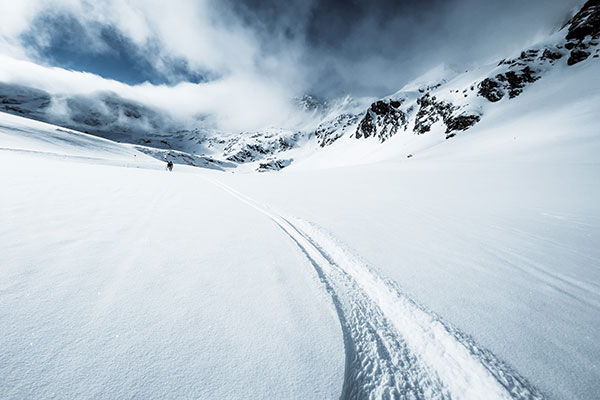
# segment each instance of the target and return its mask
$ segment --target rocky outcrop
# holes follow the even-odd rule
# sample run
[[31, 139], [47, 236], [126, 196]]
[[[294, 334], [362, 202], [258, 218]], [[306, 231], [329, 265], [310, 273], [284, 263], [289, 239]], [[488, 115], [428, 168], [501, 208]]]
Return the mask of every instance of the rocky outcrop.
[[569, 41], [582, 41], [587, 37], [597, 38], [600, 37], [600, 0], [588, 0], [582, 8], [567, 24], [569, 26], [566, 38]]
[[24, 116], [31, 118], [43, 120], [43, 116], [51, 103], [51, 97], [47, 92], [40, 90], [20, 85], [12, 84], [0, 83], [0, 110], [9, 113]]
[[478, 114], [472, 114], [464, 113], [454, 117], [452, 116], [445, 120], [447, 128], [445, 134], [446, 132], [446, 139], [456, 136], [456, 131], [463, 131], [467, 130], [477, 123], [481, 120], [481, 116]]
[[272, 159], [259, 164], [259, 166], [257, 169], [258, 172], [278, 171], [290, 165], [293, 161], [293, 159]]
[[447, 139], [454, 136], [456, 131], [463, 131], [468, 129], [480, 121], [481, 117], [479, 114], [471, 113], [464, 111], [456, 115], [460, 108], [448, 102], [436, 99], [436, 97], [427, 94], [416, 100], [419, 107], [415, 118], [414, 133], [419, 134], [423, 134], [429, 132], [433, 124], [441, 120], [446, 127], [445, 133]]
[[455, 109], [451, 104], [443, 101], [438, 101], [436, 97], [427, 94], [416, 100], [419, 107], [416, 115], [414, 129], [414, 133], [420, 135], [428, 132], [431, 130], [431, 126], [440, 120], [446, 121]]
[[441, 121], [445, 126], [446, 139], [454, 136], [456, 131], [462, 131], [468, 129], [481, 120], [481, 115], [477, 113], [466, 111], [463, 106], [456, 106], [448, 101], [439, 99], [427, 92], [410, 105], [404, 104], [406, 100], [383, 100], [373, 103], [359, 124], [354, 137], [361, 138], [377, 137], [382, 142], [399, 132], [408, 130], [410, 121], [414, 114], [414, 123], [412, 127], [412, 133], [419, 135], [429, 132], [434, 124]]
[[507, 91], [510, 99], [516, 97], [522, 93], [523, 89], [528, 83], [533, 83], [541, 77], [528, 66], [526, 66], [518, 71], [507, 71], [506, 73], [497, 75], [496, 79], [503, 83]]
[[381, 100], [372, 104], [359, 124], [356, 131], [355, 137], [359, 139], [362, 138], [377, 137], [382, 143], [394, 135], [401, 129], [406, 131], [408, 123], [408, 114], [410, 110], [406, 112], [400, 109], [404, 100]]
[[321, 148], [330, 145], [345, 134], [348, 129], [358, 121], [359, 115], [344, 113], [333, 119], [333, 120], [321, 123], [317, 128], [314, 133]]
[[568, 65], [574, 65], [587, 59], [591, 54], [590, 47], [598, 45], [598, 40], [600, 37], [600, 0], [589, 0], [582, 8], [567, 24], [568, 28], [568, 32], [566, 36], [567, 42], [564, 47], [570, 51], [570, 55], [567, 61]]
[[496, 102], [502, 99], [506, 93], [510, 98], [514, 98], [521, 94], [526, 85], [540, 79], [540, 75], [529, 66], [526, 66], [517, 70], [510, 70], [504, 73], [498, 74], [493, 78], [487, 78], [481, 81], [478, 86], [478, 94], [491, 102]]
[[504, 92], [502, 87], [500, 83], [496, 80], [492, 78], [486, 78], [480, 82], [478, 86], [478, 94], [486, 99], [491, 102], [496, 102], [500, 100], [504, 97]]
[[272, 155], [292, 149], [296, 146], [301, 135], [300, 133], [281, 133], [255, 132], [253, 133], [243, 132], [232, 137], [227, 140], [223, 150], [223, 153], [226, 159], [238, 163], [246, 163], [260, 160]]
[[[554, 64], [568, 55], [567, 65], [573, 65], [587, 59], [595, 52], [594, 57], [600, 57], [598, 46], [600, 39], [600, 0], [589, 0], [583, 7], [565, 26], [567, 33], [564, 41], [553, 46], [547, 45], [537, 49], [529, 49], [522, 52], [515, 58], [501, 60], [492, 74], [464, 88], [450, 88], [451, 97], [441, 91], [446, 82], [419, 86], [418, 93], [419, 97], [411, 103], [404, 100], [381, 100], [373, 103], [364, 115], [358, 126], [354, 138], [363, 138], [376, 137], [382, 142], [401, 131], [405, 131], [412, 127], [412, 133], [419, 135], [430, 132], [434, 124], [440, 122], [444, 124], [447, 139], [453, 136], [459, 131], [467, 130], [480, 121], [482, 117], [481, 107], [470, 107], [467, 99], [471, 91], [493, 103], [497, 102], [505, 98], [512, 99], [523, 93], [527, 86], [539, 80]], [[462, 100], [455, 95], [461, 94]]]

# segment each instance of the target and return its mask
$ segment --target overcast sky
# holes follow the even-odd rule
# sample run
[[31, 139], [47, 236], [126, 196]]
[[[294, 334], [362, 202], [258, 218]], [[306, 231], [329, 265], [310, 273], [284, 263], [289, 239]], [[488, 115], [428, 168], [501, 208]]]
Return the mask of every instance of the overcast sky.
[[[27, 81], [47, 89], [78, 91], [108, 89], [136, 97], [159, 106], [169, 105], [182, 113], [217, 113], [221, 120], [231, 118], [231, 107], [244, 114], [236, 124], [262, 123], [277, 109], [283, 118], [282, 100], [307, 92], [327, 97], [343, 94], [381, 96], [394, 92], [409, 80], [443, 62], [461, 70], [474, 63], [496, 60], [517, 51], [543, 37], [561, 25], [582, 0], [364, 0], [77, 0], [17, 0], [0, 2], [0, 80]], [[56, 67], [90, 74], [76, 74], [47, 67]], [[230, 102], [224, 111], [222, 102]]]

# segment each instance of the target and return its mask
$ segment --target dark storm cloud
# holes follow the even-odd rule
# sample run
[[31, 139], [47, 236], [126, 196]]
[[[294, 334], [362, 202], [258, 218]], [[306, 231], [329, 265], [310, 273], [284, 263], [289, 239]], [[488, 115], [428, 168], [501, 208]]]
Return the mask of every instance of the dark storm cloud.
[[361, 1], [317, 0], [293, 0], [284, 2], [276, 0], [227, 0], [227, 3], [244, 22], [260, 33], [267, 50], [296, 46], [302, 48], [302, 62], [309, 70], [311, 91], [327, 93], [348, 91], [356, 93], [380, 94], [396, 90], [410, 78], [418, 75], [425, 69], [444, 63], [461, 69], [476, 61], [486, 61], [517, 51], [535, 40], [538, 35], [546, 35], [561, 25], [581, 0], [515, 0], [493, 1], [469, 0], [426, 0], [422, 1], [380, 0]]

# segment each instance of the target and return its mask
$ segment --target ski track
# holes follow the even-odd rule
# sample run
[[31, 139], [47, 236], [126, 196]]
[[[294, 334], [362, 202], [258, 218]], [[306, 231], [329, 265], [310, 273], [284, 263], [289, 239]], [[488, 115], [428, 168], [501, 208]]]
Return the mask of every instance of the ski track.
[[284, 217], [219, 181], [206, 178], [211, 182], [272, 219], [299, 248], [311, 264], [330, 295], [341, 325], [345, 350], [345, 370], [340, 399], [543, 399], [543, 395], [507, 365], [495, 357], [492, 353], [477, 346], [470, 337], [451, 327], [403, 294], [395, 284], [382, 278], [357, 257], [353, 255], [328, 234], [307, 222], [293, 217]]

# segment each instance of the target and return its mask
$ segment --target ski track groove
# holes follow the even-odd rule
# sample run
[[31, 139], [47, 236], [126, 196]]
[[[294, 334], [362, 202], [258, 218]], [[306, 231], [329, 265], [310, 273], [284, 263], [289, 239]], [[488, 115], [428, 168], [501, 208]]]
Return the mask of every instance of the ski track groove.
[[309, 223], [296, 218], [284, 217], [219, 181], [207, 178], [211, 182], [238, 199], [269, 217], [299, 248], [311, 264], [331, 298], [341, 326], [345, 351], [345, 364], [344, 377], [340, 399], [543, 399], [542, 394], [492, 353], [477, 346], [470, 337], [444, 323], [439, 317], [429, 312], [402, 293], [395, 283], [381, 278], [378, 274], [341, 246], [330, 236]]

